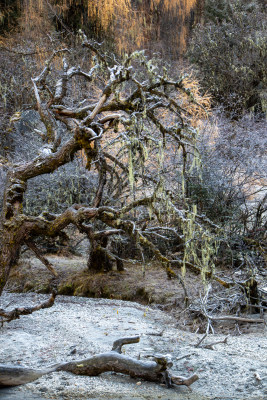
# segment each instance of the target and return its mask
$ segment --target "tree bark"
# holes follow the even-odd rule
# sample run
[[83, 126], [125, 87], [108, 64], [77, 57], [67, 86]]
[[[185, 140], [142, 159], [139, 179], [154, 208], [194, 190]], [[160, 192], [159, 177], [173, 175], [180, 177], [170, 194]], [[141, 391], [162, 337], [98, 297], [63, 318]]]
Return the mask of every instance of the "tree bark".
[[88, 268], [90, 271], [99, 272], [103, 272], [103, 271], [107, 272], [112, 270], [114, 262], [116, 261], [112, 254], [107, 250], [108, 238], [104, 237], [99, 240], [91, 240], [91, 247], [89, 252], [88, 263]]
[[11, 226], [8, 230], [8, 228], [4, 229], [4, 228], [0, 226], [0, 234], [1, 238], [0, 249], [0, 296], [7, 282], [10, 272], [12, 266], [15, 265], [18, 260], [20, 252], [21, 244], [23, 240], [23, 232], [16, 226]]

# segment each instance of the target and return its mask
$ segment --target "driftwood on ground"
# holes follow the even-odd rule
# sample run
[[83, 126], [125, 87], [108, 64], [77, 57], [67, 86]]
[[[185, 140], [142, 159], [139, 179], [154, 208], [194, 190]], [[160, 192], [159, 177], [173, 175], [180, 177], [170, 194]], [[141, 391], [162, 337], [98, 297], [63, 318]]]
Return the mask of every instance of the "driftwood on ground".
[[136, 337], [119, 339], [113, 343], [112, 351], [99, 354], [86, 359], [53, 365], [44, 369], [35, 369], [18, 366], [7, 366], [0, 363], [0, 387], [7, 386], [16, 386], [25, 384], [31, 382], [48, 373], [59, 371], [66, 371], [77, 375], [96, 376], [104, 372], [112, 371], [128, 375], [135, 378], [139, 378], [158, 383], [165, 383], [167, 387], [172, 387], [175, 385], [185, 385], [188, 387], [198, 379], [198, 376], [195, 374], [187, 378], [179, 376], [172, 376], [167, 368], [172, 365], [166, 357], [162, 356], [155, 356], [153, 361], [148, 361], [138, 360], [121, 353], [121, 349], [124, 344], [138, 343], [141, 337], [137, 336]]
[[56, 296], [56, 292], [52, 291], [51, 297], [49, 299], [42, 303], [32, 307], [24, 307], [16, 308], [10, 311], [6, 311], [2, 309], [0, 309], [0, 323], [9, 322], [15, 319], [19, 319], [21, 315], [27, 315], [31, 314], [36, 311], [46, 308], [48, 308], [53, 307]]

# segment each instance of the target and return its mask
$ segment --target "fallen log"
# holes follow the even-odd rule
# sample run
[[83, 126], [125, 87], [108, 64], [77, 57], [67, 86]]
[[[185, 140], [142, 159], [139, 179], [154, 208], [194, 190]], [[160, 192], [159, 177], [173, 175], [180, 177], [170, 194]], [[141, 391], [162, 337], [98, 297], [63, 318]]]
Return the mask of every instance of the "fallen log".
[[188, 387], [199, 378], [195, 374], [187, 378], [171, 375], [167, 368], [172, 365], [166, 356], [155, 356], [153, 361], [138, 360], [121, 353], [122, 346], [126, 344], [135, 343], [139, 342], [140, 336], [130, 338], [123, 338], [116, 340], [113, 344], [112, 350], [109, 352], [98, 354], [89, 358], [65, 363], [55, 364], [44, 369], [36, 369], [19, 366], [7, 366], [0, 363], [0, 387], [9, 386], [16, 386], [25, 384], [34, 381], [42, 376], [53, 372], [64, 371], [78, 375], [91, 376], [96, 376], [109, 371], [117, 372], [128, 375], [134, 378], [137, 378], [158, 383], [165, 383], [167, 387], [174, 387], [174, 385], [185, 385]]

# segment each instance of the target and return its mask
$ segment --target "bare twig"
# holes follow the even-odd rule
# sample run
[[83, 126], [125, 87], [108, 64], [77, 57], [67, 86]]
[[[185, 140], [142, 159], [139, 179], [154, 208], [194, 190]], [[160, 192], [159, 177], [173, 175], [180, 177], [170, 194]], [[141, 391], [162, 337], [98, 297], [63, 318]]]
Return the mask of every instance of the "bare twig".
[[195, 354], [196, 353], [190, 353], [186, 354], [180, 357], [176, 358], [176, 361], [179, 361], [185, 358], [188, 358]]
[[199, 347], [200, 345], [207, 336], [207, 334], [208, 336], [207, 331], [203, 336], [197, 343], [195, 346], [195, 347]]
[[218, 341], [207, 344], [200, 346], [203, 348], [214, 350], [213, 346], [219, 344], [227, 344], [228, 336], [226, 336], [225, 339]]
[[146, 334], [149, 336], [162, 336], [164, 332], [164, 328], [162, 331], [158, 332], [152, 332]]
[[221, 340], [214, 342], [206, 344], [201, 344], [205, 339], [208, 335], [208, 333], [207, 331], [197, 343], [194, 347], [196, 347], [196, 348], [201, 346], [201, 348], [204, 348], [214, 350], [213, 346], [218, 344], [222, 343], [226, 344], [228, 339], [228, 336], [227, 336], [222, 340]]

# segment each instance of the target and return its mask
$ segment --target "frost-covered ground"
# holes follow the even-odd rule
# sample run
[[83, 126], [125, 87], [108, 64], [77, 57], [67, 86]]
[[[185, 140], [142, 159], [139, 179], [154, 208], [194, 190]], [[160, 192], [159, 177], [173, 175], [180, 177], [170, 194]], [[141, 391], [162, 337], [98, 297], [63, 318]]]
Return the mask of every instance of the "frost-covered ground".
[[[177, 387], [177, 389], [168, 389], [163, 386], [136, 380], [124, 375], [109, 373], [96, 377], [88, 377], [76, 376], [63, 372], [47, 375], [30, 384], [10, 389], [0, 389], [0, 400], [32, 400], [51, 399], [56, 400], [87, 399], [121, 399], [202, 400], [206, 399], [227, 400], [260, 400], [267, 399], [267, 346], [266, 327], [261, 333], [229, 337], [228, 344], [217, 344], [214, 350], [193, 347], [200, 340], [201, 335], [181, 331], [176, 326], [176, 321], [171, 316], [158, 310], [133, 303], [100, 299], [90, 299], [74, 297], [58, 296], [55, 304], [52, 308], [39, 311], [5, 325], [0, 330], [0, 363], [42, 368], [53, 363], [85, 358], [91, 355], [110, 350], [115, 339], [140, 334], [142, 339], [138, 344], [124, 346], [126, 353], [134, 357], [145, 357], [156, 353], [171, 354], [173, 361], [172, 373], [185, 376], [197, 373], [200, 379], [192, 385], [192, 393], [185, 387]], [[15, 294], [5, 293], [0, 299], [0, 308], [12, 308], [18, 305], [26, 305], [43, 301], [47, 296], [32, 294]], [[206, 338], [205, 343], [213, 342], [225, 338], [218, 335], [213, 335]]]

